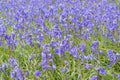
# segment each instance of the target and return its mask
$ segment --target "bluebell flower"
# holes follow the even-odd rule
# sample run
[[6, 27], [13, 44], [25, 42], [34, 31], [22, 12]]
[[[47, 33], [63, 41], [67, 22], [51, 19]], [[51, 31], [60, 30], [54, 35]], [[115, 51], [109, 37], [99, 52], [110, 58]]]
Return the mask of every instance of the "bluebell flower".
[[63, 73], [67, 72], [67, 68], [60, 68], [60, 72]]
[[69, 53], [70, 51], [70, 55], [74, 57], [74, 58], [78, 58], [78, 50], [76, 46], [74, 46], [70, 49]]
[[6, 33], [6, 29], [5, 25], [1, 24], [3, 25], [0, 25], [0, 35], [2, 36]]
[[65, 52], [61, 49], [63, 48], [57, 48], [53, 50], [55, 51], [54, 52], [60, 56]]
[[17, 67], [16, 67], [10, 72], [10, 76], [12, 79], [19, 80], [24, 80], [24, 76], [21, 70]]
[[35, 77], [37, 77], [41, 75], [41, 72], [38, 70], [36, 70], [34, 74]]
[[26, 38], [25, 40], [26, 44], [31, 45], [32, 44], [32, 40], [30, 38]]
[[93, 52], [95, 52], [97, 50], [99, 42], [97, 41], [93, 41], [91, 46], [90, 47]]
[[50, 44], [51, 47], [54, 48], [57, 46], [57, 42], [53, 41], [51, 41]]
[[61, 46], [63, 46], [63, 47], [67, 45], [68, 44], [68, 40], [64, 40], [61, 42]]
[[120, 54], [118, 53], [116, 53], [116, 56], [119, 61], [120, 59]]
[[65, 60], [64, 63], [67, 67], [69, 64], [67, 60]]
[[7, 68], [7, 64], [5, 63], [3, 63], [2, 66], [2, 68]]
[[16, 70], [15, 68], [16, 74], [16, 78], [20, 80], [23, 80], [24, 78], [24, 76], [22, 72], [18, 67]]
[[99, 54], [102, 54], [104, 52], [101, 50], [100, 49]]
[[97, 69], [99, 74], [106, 75], [106, 72], [104, 68], [98, 67]]
[[86, 33], [84, 34], [83, 35], [84, 39], [88, 40], [89, 39], [89, 35]]
[[44, 38], [43, 34], [39, 34], [38, 36], [37, 34], [37, 38], [39, 42], [41, 42], [45, 39]]
[[92, 65], [88, 64], [85, 64], [85, 68], [88, 69], [90, 69]]
[[114, 54], [112, 50], [108, 50], [106, 55], [110, 62], [110, 66], [116, 63], [116, 58], [117, 60], [116, 54]]
[[46, 60], [47, 58], [47, 54], [43, 52], [41, 54], [42, 60]]
[[0, 41], [0, 46], [2, 46], [2, 44], [3, 44], [1, 40]]
[[97, 76], [93, 76], [88, 79], [90, 80], [97, 80]]
[[9, 58], [8, 61], [9, 65], [11, 65], [9, 66], [13, 68], [17, 66], [18, 66], [16, 59], [12, 58]]
[[50, 55], [49, 53], [47, 57], [50, 59], [52, 59], [53, 56], [50, 52]]
[[69, 49], [69, 45], [68, 40], [62, 40], [60, 46], [64, 51], [68, 51]]
[[33, 58], [34, 58], [33, 53], [34, 55], [33, 51], [28, 58], [28, 62], [29, 61]]
[[13, 71], [10, 72], [10, 77], [14, 79], [15, 77], [15, 72]]
[[49, 66], [47, 60], [42, 60], [39, 65], [40, 66], [42, 67], [43, 71], [45, 71], [51, 67]]
[[45, 54], [50, 52], [50, 50], [49, 45], [45, 44], [43, 44], [42, 47], [42, 52], [45, 53]]
[[51, 34], [53, 38], [62, 38], [62, 34], [60, 30], [56, 30], [56, 29], [52, 31], [51, 30]]
[[56, 65], [52, 65], [52, 69], [56, 69]]
[[83, 57], [83, 59], [88, 60], [93, 60], [94, 58], [94, 57], [93, 53], [92, 53], [88, 55]]
[[41, 54], [42, 59], [39, 65], [40, 66], [41, 66], [44, 71], [48, 69], [49, 68], [51, 67], [48, 65], [48, 61], [47, 54], [43, 52]]
[[4, 62], [0, 68], [0, 69], [3, 73], [7, 67], [7, 64], [5, 63]]
[[117, 75], [118, 80], [120, 80], [120, 74]]
[[27, 69], [25, 72], [26, 77], [27, 76], [29, 75], [29, 71]]
[[84, 52], [84, 51], [86, 47], [84, 44], [80, 43], [79, 47], [80, 45], [80, 51], [83, 52]]

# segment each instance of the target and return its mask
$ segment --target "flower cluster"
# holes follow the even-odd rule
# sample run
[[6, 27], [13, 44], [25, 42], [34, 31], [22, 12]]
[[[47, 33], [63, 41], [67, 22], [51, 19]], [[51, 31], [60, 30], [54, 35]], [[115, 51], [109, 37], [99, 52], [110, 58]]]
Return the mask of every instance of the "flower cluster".
[[[79, 78], [81, 80], [97, 80], [100, 78], [105, 80], [112, 79], [119, 79], [120, 67], [119, 69], [120, 63], [119, 64], [120, 59], [119, 57], [120, 47], [120, 8], [119, 3], [120, 5], [120, 0], [0, 0], [0, 50], [1, 56], [0, 65], [1, 63], [0, 69], [0, 73], [1, 79], [9, 80], [13, 79], [14, 80], [41, 80], [45, 79], [45, 80], [49, 79], [54, 80], [75, 80]], [[118, 76], [111, 77], [113, 73]]]

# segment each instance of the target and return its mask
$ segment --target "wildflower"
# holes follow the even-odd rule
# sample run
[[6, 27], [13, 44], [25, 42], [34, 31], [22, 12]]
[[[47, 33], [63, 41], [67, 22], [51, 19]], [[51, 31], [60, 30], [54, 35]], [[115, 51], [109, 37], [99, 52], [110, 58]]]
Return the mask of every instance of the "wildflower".
[[116, 63], [116, 58], [117, 60], [116, 54], [114, 54], [112, 50], [108, 50], [107, 53], [107, 55], [106, 55], [110, 62], [110, 66]]
[[29, 75], [29, 71], [27, 69], [25, 72], [26, 77], [27, 76]]
[[100, 49], [99, 54], [102, 54], [104, 52], [101, 50]]
[[16, 59], [12, 58], [9, 58], [8, 61], [9, 65], [11, 65], [9, 66], [13, 68], [17, 66], [18, 66]]
[[29, 61], [34, 57], [33, 54], [35, 53], [32, 52], [28, 58], [28, 62]]
[[68, 70], [68, 68], [60, 68], [60, 72], [63, 73], [67, 72]]
[[97, 50], [99, 42], [98, 44], [98, 41], [93, 41], [91, 46], [91, 50], [94, 52]]
[[17, 67], [15, 67], [10, 73], [10, 77], [17, 80], [24, 80], [24, 76], [21, 70]]
[[91, 67], [91, 65], [89, 64], [85, 64], [85, 68], [87, 69], [90, 69]]
[[61, 57], [61, 53], [62, 55], [64, 53], [62, 49], [60, 48], [56, 48], [55, 50], [54, 48], [55, 53]]
[[56, 65], [52, 65], [52, 69], [56, 69]]
[[41, 72], [38, 70], [36, 70], [34, 74], [35, 76], [36, 77], [37, 77], [41, 75]]
[[37, 34], [37, 38], [39, 42], [42, 42], [44, 38], [43, 34], [39, 34], [38, 36]]
[[106, 72], [104, 68], [98, 67], [97, 69], [99, 73], [99, 74], [106, 75]]
[[50, 44], [51, 47], [54, 48], [57, 46], [57, 42], [53, 41], [51, 41]]
[[71, 48], [70, 51], [70, 55], [74, 57], [74, 58], [78, 58], [78, 54], [77, 47], [75, 46]]
[[0, 68], [0, 71], [4, 72], [5, 70], [6, 67], [7, 69], [7, 66], [4, 62]]
[[93, 76], [88, 79], [90, 80], [97, 80], [97, 76]]
[[80, 43], [79, 47], [80, 45], [80, 51], [83, 52], [84, 52], [85, 48], [85, 45], [81, 43]]
[[117, 75], [118, 80], [120, 80], [120, 74]]

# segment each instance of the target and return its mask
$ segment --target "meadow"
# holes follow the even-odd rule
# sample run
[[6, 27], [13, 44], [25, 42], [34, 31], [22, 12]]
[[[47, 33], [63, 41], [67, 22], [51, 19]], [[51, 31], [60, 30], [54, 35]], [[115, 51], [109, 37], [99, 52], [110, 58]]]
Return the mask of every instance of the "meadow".
[[120, 0], [0, 0], [0, 80], [120, 80]]

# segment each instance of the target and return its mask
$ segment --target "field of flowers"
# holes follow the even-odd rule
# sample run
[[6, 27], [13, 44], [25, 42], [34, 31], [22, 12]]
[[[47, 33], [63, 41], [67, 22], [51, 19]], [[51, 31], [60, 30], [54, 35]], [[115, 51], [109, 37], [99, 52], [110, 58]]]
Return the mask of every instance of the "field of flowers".
[[120, 0], [0, 0], [0, 80], [120, 80]]

